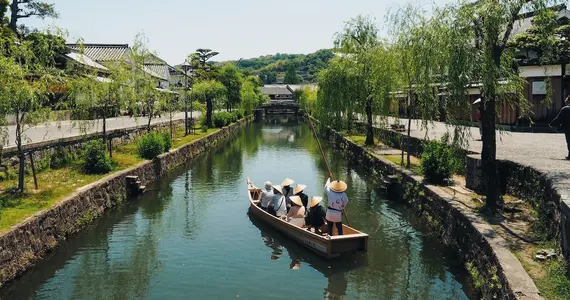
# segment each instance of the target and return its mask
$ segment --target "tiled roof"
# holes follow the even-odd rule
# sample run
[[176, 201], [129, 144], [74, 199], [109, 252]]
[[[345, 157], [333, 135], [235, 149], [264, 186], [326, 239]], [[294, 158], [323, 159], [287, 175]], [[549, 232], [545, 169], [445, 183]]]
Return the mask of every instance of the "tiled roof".
[[158, 77], [161, 79], [168, 80], [170, 74], [169, 70], [168, 65], [162, 64], [145, 64], [145, 71], [150, 74], [150, 72], [151, 72], [153, 76]]
[[262, 88], [262, 93], [268, 95], [292, 95], [292, 93], [287, 87], [287, 85], [267, 85], [263, 87]]
[[154, 71], [152, 67], [154, 65], [144, 65], [144, 71], [148, 74], [159, 79], [166, 80], [168, 80], [168, 78], [163, 75], [160, 74]]
[[66, 56], [75, 61], [87, 66], [101, 70], [108, 71], [108, 68], [96, 62], [87, 56], [85, 55], [74, 52], [69, 52], [71, 53], [66, 54]]
[[[107, 61], [115, 61], [120, 60], [124, 58], [129, 49], [128, 44], [83, 44], [84, 50], [83, 54], [98, 62]], [[80, 44], [68, 44], [67, 46], [72, 50], [78, 52], [80, 51]]]

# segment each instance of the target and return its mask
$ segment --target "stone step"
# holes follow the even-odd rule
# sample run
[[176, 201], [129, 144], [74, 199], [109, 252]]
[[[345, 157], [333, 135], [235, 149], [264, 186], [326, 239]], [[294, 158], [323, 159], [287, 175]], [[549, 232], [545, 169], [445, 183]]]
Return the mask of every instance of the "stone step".
[[130, 175], [132, 176], [126, 176], [126, 180], [129, 182], [135, 182], [139, 180], [139, 177], [137, 176]]

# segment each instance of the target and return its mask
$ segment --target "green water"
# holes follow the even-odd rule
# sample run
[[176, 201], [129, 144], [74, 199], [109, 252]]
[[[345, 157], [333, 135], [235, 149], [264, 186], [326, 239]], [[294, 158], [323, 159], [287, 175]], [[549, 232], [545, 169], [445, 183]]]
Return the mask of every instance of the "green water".
[[308, 185], [306, 192], [310, 195], [321, 195], [327, 171], [308, 126], [291, 123], [284, 124], [255, 124], [244, 129], [236, 139], [205, 155], [200, 156], [151, 187], [149, 192], [99, 219], [87, 230], [71, 237], [34, 268], [0, 291], [1, 299], [356, 299], [474, 299], [465, 271], [450, 251], [424, 230], [410, 211], [404, 207], [386, 199], [381, 190], [375, 189], [358, 166], [351, 166], [337, 153], [324, 146], [334, 172], [349, 184], [349, 215], [353, 226], [369, 234], [369, 252], [333, 261], [321, 259], [273, 230], [249, 214], [245, 183], [248, 175], [258, 187], [267, 179], [279, 184], [286, 176]]

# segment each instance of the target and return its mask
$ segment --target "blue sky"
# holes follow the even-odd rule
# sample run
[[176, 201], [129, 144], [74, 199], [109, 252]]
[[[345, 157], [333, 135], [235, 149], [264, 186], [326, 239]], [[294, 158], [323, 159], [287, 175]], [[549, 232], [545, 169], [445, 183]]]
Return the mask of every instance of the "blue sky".
[[[41, 28], [54, 24], [69, 31], [68, 41], [75, 42], [80, 36], [87, 43], [132, 43], [134, 36], [139, 32], [143, 32], [149, 40], [149, 48], [157, 53], [170, 64], [182, 63], [187, 55], [198, 48], [209, 48], [221, 53], [215, 60], [247, 58], [276, 53], [309, 53], [323, 48], [332, 47], [333, 34], [341, 29], [344, 22], [359, 14], [369, 15], [376, 18], [379, 26], [383, 26], [385, 16], [389, 9], [405, 4], [406, 0], [280, 0], [185, 0], [99, 0], [95, 1], [79, 0], [46, 0], [55, 4], [61, 18], [54, 20], [24, 20], [25, 24]], [[433, 0], [437, 4], [445, 4], [451, 0]]]

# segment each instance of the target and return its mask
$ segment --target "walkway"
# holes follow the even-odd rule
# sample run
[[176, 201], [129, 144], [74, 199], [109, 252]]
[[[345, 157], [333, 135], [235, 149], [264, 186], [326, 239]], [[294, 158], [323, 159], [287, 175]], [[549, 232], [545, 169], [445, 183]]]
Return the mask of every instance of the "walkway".
[[[50, 141], [79, 136], [87, 134], [102, 132], [102, 122], [99, 120], [92, 120], [88, 125], [81, 125], [79, 121], [70, 121], [52, 122], [29, 128], [25, 131], [25, 144]], [[138, 126], [146, 126], [149, 118], [143, 117], [136, 118], [125, 116], [107, 119], [107, 131]], [[15, 147], [15, 132], [16, 126], [7, 126], [8, 130], [8, 144], [5, 149]], [[153, 118], [150, 124], [157, 124], [170, 122], [168, 117], [165, 113], [161, 118]], [[184, 114], [182, 111], [173, 115], [173, 120], [184, 120]], [[193, 112], [193, 118], [200, 117], [200, 112]], [[81, 126], [86, 126], [85, 130], [81, 130]]]
[[[530, 166], [541, 172], [547, 174], [553, 181], [555, 186], [564, 200], [570, 200], [570, 161], [564, 159], [568, 153], [566, 144], [564, 134], [552, 133], [536, 133], [506, 132], [504, 131], [497, 134], [497, 158], [503, 160], [509, 160], [525, 166]], [[433, 122], [427, 129], [422, 129], [421, 122], [413, 119], [411, 129], [411, 136], [424, 139], [428, 137], [432, 139], [440, 138], [444, 134], [451, 131], [453, 128], [441, 122]], [[468, 127], [467, 130], [472, 134], [468, 139], [469, 145], [469, 150], [477, 153], [481, 153], [482, 145], [479, 134], [479, 129], [475, 127]], [[399, 123], [407, 125], [408, 119], [400, 119]], [[391, 119], [388, 124], [392, 124], [395, 120]]]

